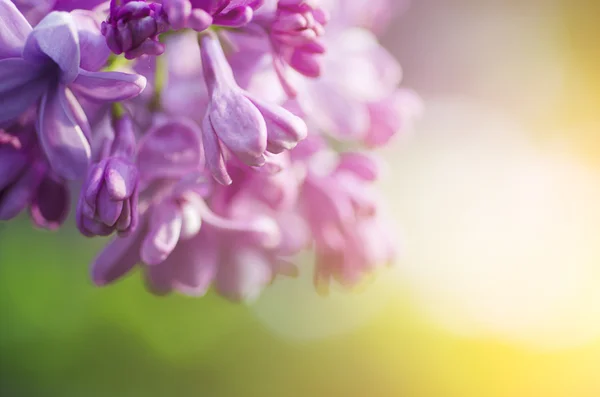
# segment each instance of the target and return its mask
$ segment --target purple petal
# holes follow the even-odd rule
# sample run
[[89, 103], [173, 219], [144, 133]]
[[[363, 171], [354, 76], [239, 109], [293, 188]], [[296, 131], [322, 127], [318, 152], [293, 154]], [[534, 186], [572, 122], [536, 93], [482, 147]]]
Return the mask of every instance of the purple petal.
[[139, 252], [141, 243], [141, 228], [126, 237], [116, 237], [109, 243], [95, 259], [91, 266], [91, 278], [96, 285], [101, 286], [108, 284], [128, 273], [140, 260]]
[[202, 198], [194, 194], [186, 194], [185, 199], [180, 201], [182, 220], [181, 239], [189, 239], [197, 235], [201, 228], [202, 224], [202, 211], [206, 206]]
[[73, 93], [70, 89], [66, 88], [65, 91], [65, 96], [70, 110], [76, 123], [76, 124], [80, 126], [88, 142], [91, 140], [92, 134], [91, 127], [86, 113], [81, 105]]
[[336, 57], [328, 57], [327, 62], [324, 66], [328, 72], [327, 80], [348, 97], [358, 101], [369, 102], [381, 100], [394, 92], [402, 77], [402, 71], [396, 59], [384, 48], [380, 44], [375, 36], [366, 29], [346, 29], [335, 37], [331, 43], [330, 49], [335, 48]]
[[0, 125], [18, 117], [36, 102], [43, 94], [47, 90], [48, 82], [40, 76], [41, 67], [18, 58], [9, 58], [0, 60]]
[[265, 162], [264, 155], [267, 145], [267, 129], [265, 121], [259, 110], [244, 96], [232, 89], [215, 89], [207, 114], [210, 119], [211, 124], [219, 139], [244, 163], [251, 166], [261, 166]]
[[173, 270], [173, 278], [172, 283], [173, 287], [182, 293], [191, 296], [202, 296], [206, 293], [216, 274], [218, 266], [218, 250], [216, 244], [210, 237], [210, 233], [215, 231], [203, 232], [195, 238], [190, 240], [180, 242], [180, 244], [166, 262]]
[[266, 256], [259, 251], [245, 247], [239, 247], [229, 252], [228, 260], [222, 261], [219, 267], [216, 280], [216, 287], [220, 294], [234, 301], [252, 301], [258, 298], [262, 290], [271, 280], [273, 275], [270, 262]]
[[0, 0], [0, 59], [20, 56], [27, 37], [32, 29], [30, 25], [25, 18], [13, 3], [8, 0]]
[[168, 200], [153, 207], [150, 215], [149, 226], [149, 230], [143, 242], [141, 250], [141, 257], [144, 263], [151, 265], [157, 265], [164, 261], [171, 253], [175, 248], [179, 239], [182, 223], [182, 219], [180, 210], [177, 204]]
[[87, 204], [91, 207], [92, 213], [95, 212], [96, 202], [97, 204], [98, 195], [102, 186], [104, 180], [104, 176], [105, 168], [107, 160], [104, 160], [99, 163], [93, 165], [89, 171], [84, 185], [82, 188], [82, 193], [83, 198]]
[[226, 1], [218, 0], [191, 0], [191, 3], [194, 8], [201, 8], [207, 11], [212, 14], [219, 13], [227, 13], [234, 9], [239, 7], [252, 6], [258, 2], [255, 0], [230, 0]]
[[128, 228], [126, 230], [122, 230], [119, 224], [117, 225], [118, 231], [126, 234], [130, 233], [138, 229], [138, 225], [140, 221], [139, 197], [137, 189], [133, 194], [131, 199], [128, 202], [131, 208], [130, 213], [131, 211], [131, 217]]
[[74, 21], [71, 15], [65, 12], [52, 12], [45, 17], [33, 30], [27, 39], [23, 53], [23, 58], [32, 62], [44, 62], [48, 57], [54, 61], [59, 67], [62, 72], [60, 80], [64, 84], [68, 84], [75, 80], [79, 72], [80, 58], [80, 52], [78, 35]]
[[101, 17], [99, 13], [78, 9], [71, 13], [74, 19], [77, 29], [80, 43], [81, 61], [81, 68], [92, 71], [100, 70], [105, 64], [110, 54], [110, 50], [106, 44], [106, 40], [100, 32]]
[[187, 18], [191, 10], [191, 6], [188, 0], [163, 0], [162, 4], [166, 12], [169, 17], [169, 22], [172, 28], [176, 30], [180, 30], [186, 27]]
[[341, 154], [340, 161], [337, 167], [337, 171], [345, 171], [353, 174], [366, 181], [374, 181], [378, 178], [379, 172], [379, 165], [374, 158], [362, 153], [349, 152]]
[[[116, 225], [116, 229], [122, 234], [127, 233], [130, 231], [132, 223], [132, 205], [130, 200], [123, 201], [123, 206], [120, 217], [117, 221]], [[137, 210], [137, 208], [134, 209]]]
[[64, 86], [59, 87], [48, 92], [43, 96], [40, 106], [37, 129], [39, 140], [51, 166], [58, 175], [69, 180], [74, 180], [85, 174], [91, 157], [91, 151], [90, 146], [81, 128], [76, 122], [67, 102]]
[[232, 180], [228, 173], [220, 143], [210, 121], [210, 117], [205, 117], [203, 124], [203, 129], [202, 133], [204, 149], [204, 153], [206, 158], [206, 163], [214, 178], [223, 185], [231, 185]]
[[91, 72], [81, 69], [77, 77], [70, 86], [70, 88], [92, 100], [103, 102], [116, 102], [121, 101], [135, 97], [143, 91], [147, 83], [146, 78], [140, 75], [117, 72]]
[[203, 165], [203, 155], [199, 138], [201, 133], [198, 127], [194, 122], [184, 119], [177, 119], [154, 127], [145, 134], [139, 144], [138, 157], [138, 165], [144, 181], [160, 178], [179, 178], [194, 171], [198, 171]]
[[[224, 54], [223, 49], [216, 36], [207, 34], [201, 36], [201, 52], [202, 64], [206, 83], [210, 93], [210, 102], [205, 118], [209, 118], [212, 128], [222, 143], [226, 146], [243, 162], [250, 166], [261, 166], [265, 160], [263, 156], [267, 146], [267, 131], [265, 121], [260, 112], [242, 93], [235, 81], [232, 70]], [[205, 119], [204, 127], [207, 124]]]
[[381, 147], [389, 142], [393, 136], [411, 127], [415, 121], [420, 117], [423, 111], [423, 103], [421, 98], [411, 90], [399, 89], [391, 96], [381, 101], [368, 104], [370, 119], [370, 127], [367, 135], [365, 138], [365, 144], [369, 147]]
[[116, 158], [112, 158], [109, 162], [104, 176], [107, 190], [112, 200], [125, 200], [131, 197], [137, 185], [138, 175], [137, 167], [126, 161]]
[[267, 125], [269, 150], [273, 153], [278, 153], [287, 150], [291, 150], [296, 146], [298, 142], [306, 138], [308, 133], [306, 124], [301, 118], [296, 116], [287, 110], [280, 106], [267, 103], [257, 98], [248, 96], [253, 103], [261, 112], [265, 118]]
[[13, 95], [18, 95], [18, 90], [24, 86], [31, 83], [38, 78], [44, 68], [37, 64], [28, 62], [20, 58], [15, 58], [0, 59], [0, 95], [11, 95], [11, 100], [13, 100]]
[[31, 204], [30, 210], [30, 214], [34, 223], [39, 227], [45, 228], [50, 230], [54, 230], [61, 226], [68, 214], [70, 206], [70, 198], [68, 189], [64, 182], [58, 180], [47, 174], [39, 186]]
[[213, 20], [213, 24], [222, 26], [233, 27], [240, 27], [245, 25], [249, 23], [252, 19], [253, 15], [253, 11], [251, 7], [238, 7], [228, 12], [217, 15]]
[[[193, 9], [190, 16], [188, 20], [188, 27], [193, 30], [199, 32], [203, 31], [209, 28], [213, 21], [212, 16], [205, 11], [200, 9]], [[169, 15], [169, 21], [170, 19], [170, 13]]]
[[123, 201], [116, 201], [112, 200], [110, 194], [106, 188], [102, 188], [99, 193], [97, 201], [97, 206], [96, 210], [99, 220], [106, 225], [112, 227], [116, 224], [121, 214], [123, 207]]
[[[188, 117], [192, 119], [196, 118], [201, 109], [206, 109], [208, 102], [207, 88], [204, 80], [198, 44], [197, 34], [192, 31], [189, 31], [167, 37], [167, 48], [165, 54], [168, 66], [168, 73], [167, 82], [161, 96], [161, 103], [164, 109], [171, 115]], [[185, 53], [185, 57], [180, 56]]]
[[0, 192], [16, 180], [16, 178], [22, 173], [29, 162], [30, 158], [25, 150], [17, 149], [10, 145], [0, 145]]
[[55, 0], [54, 9], [56, 10], [69, 11], [79, 9], [93, 10], [96, 7], [102, 5], [100, 4], [107, 1], [105, 0]]
[[147, 288], [150, 292], [156, 295], [161, 296], [169, 294], [172, 290], [172, 278], [173, 268], [167, 263], [161, 263], [156, 265], [144, 267], [144, 276]]
[[16, 216], [29, 205], [43, 177], [45, 170], [41, 163], [36, 163], [27, 170], [16, 182], [0, 193], [0, 220], [10, 220]]

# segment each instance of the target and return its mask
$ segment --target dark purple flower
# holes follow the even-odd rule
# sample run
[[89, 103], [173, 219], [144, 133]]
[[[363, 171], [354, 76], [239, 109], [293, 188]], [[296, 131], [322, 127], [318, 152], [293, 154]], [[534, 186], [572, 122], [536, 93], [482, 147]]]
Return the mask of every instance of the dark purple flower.
[[69, 193], [64, 181], [57, 177], [49, 168], [44, 159], [40, 157], [32, 126], [21, 127], [16, 125], [16, 131], [8, 132], [0, 129], [0, 220], [8, 220], [15, 217], [29, 206], [32, 220], [36, 226], [52, 230], [58, 228], [65, 220], [69, 212]]
[[137, 227], [138, 217], [138, 170], [134, 162], [135, 150], [135, 139], [130, 118], [124, 117], [115, 122], [115, 138], [110, 149], [110, 154], [91, 167], [88, 177], [83, 186], [77, 208], [77, 224], [80, 231], [86, 236], [109, 235], [115, 230], [121, 235], [127, 234]]
[[102, 25], [101, 30], [110, 49], [116, 54], [124, 53], [126, 59], [133, 59], [143, 54], [154, 55], [161, 55], [166, 47], [158, 41], [158, 35], [165, 32], [169, 29], [168, 17], [161, 4], [151, 3], [144, 1], [123, 0], [119, 6], [116, 0], [111, 0], [109, 17]]

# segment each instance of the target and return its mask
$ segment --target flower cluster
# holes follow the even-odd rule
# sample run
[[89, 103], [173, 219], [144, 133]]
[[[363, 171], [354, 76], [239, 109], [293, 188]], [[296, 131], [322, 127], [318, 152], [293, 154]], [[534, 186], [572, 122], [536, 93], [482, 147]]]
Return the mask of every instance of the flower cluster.
[[10, 220], [27, 208], [36, 226], [54, 230], [68, 218], [72, 190], [78, 193], [75, 217], [78, 230], [87, 237], [115, 235], [90, 266], [94, 284], [107, 285], [139, 267], [151, 292], [161, 295], [174, 291], [200, 297], [211, 287], [232, 300], [251, 300], [278, 275], [292, 276], [297, 272], [294, 256], [310, 248], [316, 254], [315, 281], [321, 288], [333, 280], [351, 287], [373, 270], [394, 260], [394, 244], [374, 184], [378, 176], [378, 162], [368, 150], [383, 146], [417, 114], [420, 102], [412, 92], [397, 88], [402, 74], [396, 61], [383, 49], [370, 29], [379, 28], [389, 15], [389, 2], [358, 0], [349, 8], [340, 0], [114, 0], [107, 2], [95, 0], [0, 0], [0, 220]]

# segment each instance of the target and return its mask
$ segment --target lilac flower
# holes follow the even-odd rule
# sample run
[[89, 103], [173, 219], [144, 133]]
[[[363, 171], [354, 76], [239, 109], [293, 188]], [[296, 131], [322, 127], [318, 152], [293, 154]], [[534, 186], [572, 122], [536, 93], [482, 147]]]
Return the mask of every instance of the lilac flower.
[[130, 119], [126, 117], [116, 121], [116, 135], [110, 149], [110, 155], [91, 167], [88, 177], [83, 187], [77, 209], [77, 222], [79, 230], [86, 236], [103, 235], [108, 235], [116, 230], [121, 235], [126, 235], [137, 227], [138, 217], [138, 171], [132, 160], [135, 155], [135, 139]]
[[0, 220], [11, 220], [29, 206], [32, 220], [36, 226], [51, 229], [56, 229], [63, 223], [69, 211], [69, 195], [64, 181], [57, 177], [48, 167], [43, 158], [40, 157], [31, 126], [22, 126], [16, 125], [16, 131], [8, 132], [0, 129]]
[[158, 55], [164, 53], [164, 46], [158, 40], [158, 35], [169, 29], [168, 18], [161, 4], [152, 3], [148, 4], [144, 1], [124, 0], [119, 7], [116, 0], [111, 0], [109, 17], [107, 21], [102, 23], [102, 33], [106, 38], [109, 48], [116, 54], [124, 53], [127, 59], [133, 59], [143, 54]]
[[332, 278], [343, 284], [349, 286], [356, 285], [368, 273], [392, 261], [394, 256], [394, 246], [387, 231], [382, 225], [378, 211], [379, 203], [378, 198], [369, 184], [378, 178], [377, 164], [370, 158], [360, 153], [347, 153], [339, 156], [318, 145], [300, 155], [303, 161], [308, 161], [308, 173], [301, 190], [302, 211], [310, 227], [315, 242], [316, 260], [315, 282], [318, 287], [325, 289]]
[[[295, 204], [296, 191], [284, 188], [285, 184], [295, 186], [292, 178], [269, 181], [269, 177], [246, 168], [235, 168], [237, 185], [232, 188], [215, 186], [202, 172], [190, 173], [190, 168], [201, 153], [200, 133], [191, 121], [175, 120], [162, 125], [145, 138], [140, 147], [139, 159], [146, 163], [155, 160], [156, 169], [171, 168], [167, 174], [151, 174], [145, 177], [149, 201], [142, 200], [142, 212], [139, 229], [128, 236], [115, 239], [97, 258], [92, 267], [92, 276], [97, 284], [109, 283], [126, 273], [137, 263], [142, 263], [150, 290], [158, 294], [164, 294], [174, 289], [190, 295], [203, 295], [213, 281], [223, 295], [236, 300], [252, 299], [277, 274], [292, 273], [290, 264], [280, 258], [296, 252], [306, 244], [304, 239], [299, 243], [296, 235], [286, 236], [272, 216], [282, 211], [289, 220], [291, 215], [284, 210]], [[178, 147], [164, 147], [166, 130], [177, 135]], [[211, 197], [211, 206], [207, 204], [206, 197]], [[178, 172], [187, 177], [177, 177]]]
[[326, 52], [325, 44], [321, 39], [325, 31], [324, 25], [329, 21], [329, 15], [325, 10], [317, 6], [318, 0], [311, 1], [301, 0], [279, 0], [275, 18], [268, 27], [273, 45], [273, 64], [284, 88], [290, 96], [296, 96], [296, 92], [289, 81], [284, 65], [288, 65], [305, 76], [315, 78], [321, 75], [321, 67], [319, 56]]
[[243, 162], [251, 166], [262, 166], [266, 161], [265, 152], [277, 153], [292, 149], [298, 142], [306, 137], [306, 126], [302, 120], [281, 107], [267, 103], [241, 90], [235, 81], [231, 68], [227, 62], [220, 44], [214, 35], [206, 34], [201, 37], [201, 51], [205, 80], [208, 88], [210, 101], [203, 123], [203, 139], [207, 164], [213, 175], [219, 182], [226, 185], [232, 183], [227, 171], [224, 151], [221, 145], [225, 146]]
[[113, 72], [90, 72], [80, 68], [81, 59], [86, 57], [80, 53], [79, 39], [73, 18], [69, 13], [51, 12], [33, 29], [12, 3], [7, 0], [0, 0], [0, 74], [3, 82], [0, 86], [0, 126], [15, 119], [38, 102], [37, 129], [40, 144], [53, 170], [60, 176], [67, 179], [75, 179], [86, 172], [91, 153], [89, 141], [89, 126], [85, 115], [73, 92], [98, 101], [117, 101], [133, 97], [142, 91], [146, 83], [144, 77]]
[[[232, 301], [252, 301], [279, 276], [293, 276], [303, 269], [294, 262], [297, 254], [308, 249], [316, 253], [315, 283], [319, 288], [333, 280], [350, 287], [394, 258], [395, 248], [374, 183], [378, 176], [377, 162], [365, 150], [384, 145], [418, 115], [422, 105], [414, 93], [397, 87], [402, 75], [399, 65], [379, 43], [373, 30], [384, 25], [394, 5], [388, 0], [156, 0], [114, 0], [100, 4], [102, 0], [0, 0], [0, 220], [9, 220], [28, 209], [34, 225], [53, 230], [62, 224], [70, 211], [70, 187], [66, 180], [82, 181], [75, 218], [79, 231], [86, 237], [116, 235], [91, 264], [91, 278], [97, 286], [110, 284], [138, 266], [151, 293], [162, 295], [174, 292], [202, 297], [211, 288]], [[357, 151], [343, 150], [348, 140]]]
[[190, 28], [198, 32], [206, 30], [211, 25], [215, 25], [231, 27], [240, 27], [251, 21], [254, 11], [262, 5], [262, 0], [163, 0], [164, 7], [169, 17], [169, 21], [172, 27], [177, 30], [185, 28]]
[[408, 130], [423, 111], [423, 105], [421, 99], [413, 91], [400, 89], [388, 97], [382, 100], [368, 104], [368, 108], [370, 123], [364, 142], [366, 146], [372, 148], [384, 146], [399, 132]]
[[297, 99], [307, 119], [319, 129], [336, 139], [344, 141], [363, 141], [369, 129], [369, 104], [383, 100], [393, 94], [402, 77], [402, 71], [396, 60], [379, 43], [372, 33], [362, 29], [352, 28], [336, 32], [330, 30], [324, 39], [329, 49], [323, 56], [323, 74], [320, 78], [304, 81], [304, 86], [297, 84], [299, 92]]

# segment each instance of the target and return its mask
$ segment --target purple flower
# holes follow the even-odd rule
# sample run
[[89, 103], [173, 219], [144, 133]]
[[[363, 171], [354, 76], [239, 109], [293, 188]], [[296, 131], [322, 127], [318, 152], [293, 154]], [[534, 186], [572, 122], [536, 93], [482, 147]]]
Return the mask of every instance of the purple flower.
[[[191, 122], [180, 120], [167, 123], [153, 131], [140, 145], [139, 156], [147, 165], [154, 158], [159, 169], [170, 163], [168, 174], [153, 174], [147, 177], [147, 189], [142, 195], [140, 227], [129, 236], [117, 238], [97, 257], [92, 266], [92, 277], [97, 284], [104, 285], [122, 276], [138, 263], [142, 263], [149, 289], [156, 294], [164, 294], [174, 290], [193, 296], [203, 295], [213, 282], [223, 295], [235, 300], [253, 299], [278, 274], [293, 273], [293, 268], [285, 258], [306, 246], [306, 232], [299, 237], [297, 233], [284, 232], [283, 228], [291, 224], [287, 221], [295, 217], [288, 211], [294, 206], [297, 195], [294, 178], [272, 179], [265, 174], [254, 172], [246, 167], [232, 169], [236, 174], [238, 182], [232, 187], [217, 186], [202, 172], [190, 173], [190, 167], [201, 152], [199, 133]], [[178, 141], [183, 143], [178, 150], [162, 145], [166, 137], [162, 134], [168, 130], [175, 134]], [[198, 152], [196, 156], [185, 152], [185, 148]], [[209, 206], [206, 197], [211, 197]], [[300, 226], [296, 231], [304, 230]]]
[[64, 179], [76, 179], [86, 172], [91, 153], [89, 141], [89, 127], [86, 116], [73, 93], [98, 101], [118, 101], [136, 96], [144, 89], [145, 81], [144, 77], [114, 72], [90, 72], [80, 67], [82, 56], [76, 27], [72, 15], [62, 12], [51, 12], [33, 29], [12, 3], [7, 0], [0, 0], [0, 77], [0, 126], [13, 120], [39, 102], [36, 126], [40, 145], [54, 171]]
[[411, 90], [400, 89], [388, 97], [382, 100], [368, 104], [370, 126], [364, 140], [365, 145], [372, 148], [386, 145], [390, 140], [394, 136], [398, 133], [408, 130], [423, 111], [423, 106], [421, 98]]
[[[279, 276], [294, 276], [299, 270], [294, 261], [299, 252], [310, 249], [316, 253], [315, 284], [320, 287], [334, 280], [348, 287], [393, 259], [395, 248], [374, 183], [378, 176], [378, 163], [363, 150], [384, 145], [419, 114], [421, 103], [411, 91], [397, 88], [402, 70], [371, 31], [384, 25], [393, 5], [387, 0], [214, 0], [96, 0], [0, 0], [0, 220], [11, 219], [28, 209], [34, 225], [53, 230], [61, 225], [70, 211], [68, 179], [82, 181], [75, 218], [78, 229], [85, 237], [115, 235], [93, 262], [90, 275], [97, 286], [110, 284], [138, 266], [151, 293], [161, 295], [173, 292], [202, 297], [210, 288], [232, 301], [250, 301]], [[344, 150], [349, 142], [356, 151]]]
[[402, 71], [399, 65], [389, 52], [380, 45], [372, 33], [362, 29], [354, 28], [340, 31], [329, 31], [324, 38], [329, 49], [323, 56], [323, 75], [319, 78], [304, 81], [304, 85], [297, 84], [298, 93], [297, 100], [309, 123], [335, 139], [343, 141], [363, 141], [369, 129], [369, 104], [383, 100], [393, 94], [402, 77]]
[[225, 147], [244, 163], [250, 166], [262, 166], [266, 161], [265, 152], [277, 153], [292, 149], [298, 142], [306, 137], [306, 126], [302, 120], [281, 107], [267, 103], [242, 90], [237, 84], [220, 44], [213, 34], [204, 34], [201, 39], [201, 51], [205, 80], [208, 88], [210, 101], [203, 123], [203, 139], [207, 165], [217, 181], [226, 185], [231, 183], [231, 179], [227, 171]]
[[314, 237], [316, 260], [315, 282], [318, 288], [326, 289], [331, 278], [346, 286], [356, 285], [366, 274], [392, 261], [394, 256], [394, 247], [388, 231], [383, 225], [378, 210], [380, 203], [370, 184], [378, 177], [377, 165], [371, 158], [359, 153], [346, 153], [339, 156], [323, 148], [317, 146], [302, 155], [304, 161], [308, 161], [308, 173], [301, 189], [302, 212]]
[[162, 5], [143, 1], [124, 0], [121, 5], [117, 5], [117, 0], [111, 0], [109, 18], [103, 23], [101, 28], [110, 49], [116, 54], [124, 53], [127, 59], [133, 59], [143, 54], [154, 55], [161, 55], [164, 51], [164, 45], [158, 41], [158, 35], [169, 30], [168, 18]]
[[211, 25], [217, 25], [231, 27], [240, 27], [249, 23], [252, 19], [254, 11], [262, 5], [262, 0], [163, 0], [163, 4], [169, 17], [169, 21], [172, 27], [177, 30], [185, 28], [190, 28], [199, 32], [205, 30]]
[[17, 125], [15, 132], [8, 132], [0, 129], [0, 220], [8, 220], [14, 218], [29, 206], [32, 220], [36, 226], [51, 229], [56, 229], [63, 223], [69, 211], [69, 197], [67, 188], [64, 182], [50, 171], [44, 159], [40, 157], [32, 127], [28, 126], [22, 127]]
[[109, 235], [115, 230], [121, 235], [126, 235], [137, 227], [138, 217], [138, 171], [133, 161], [135, 154], [135, 139], [130, 119], [126, 117], [116, 121], [115, 131], [115, 139], [110, 150], [110, 155], [91, 167], [86, 181], [83, 186], [77, 209], [77, 224], [80, 231], [86, 236]]
[[[192, 247], [184, 242], [197, 237], [206, 224], [231, 233], [241, 233], [258, 242], [273, 240], [272, 227], [259, 222], [247, 222], [225, 219], [215, 214], [207, 205], [205, 197], [210, 191], [210, 180], [201, 174], [177, 182], [170, 180], [157, 181], [152, 188], [154, 195], [152, 200], [142, 204], [143, 209], [138, 230], [125, 237], [118, 237], [97, 257], [92, 266], [92, 277], [96, 284], [102, 285], [111, 282], [125, 274], [137, 263], [143, 263], [150, 282], [150, 289], [157, 293], [165, 292], [164, 277], [160, 275], [180, 266], [194, 266], [194, 262], [189, 260], [178, 265], [179, 260], [178, 247], [184, 247], [187, 255]], [[202, 260], [202, 255], [212, 255], [208, 251], [198, 253], [198, 260]], [[196, 252], [201, 245], [194, 248], [192, 252]]]
[[279, 1], [275, 17], [268, 27], [273, 45], [273, 64], [286, 92], [293, 97], [297, 94], [288, 77], [284, 65], [289, 65], [298, 72], [310, 78], [315, 78], [321, 75], [322, 68], [319, 56], [325, 53], [326, 49], [325, 44], [321, 38], [325, 32], [325, 26], [329, 19], [328, 13], [317, 5], [318, 1], [294, 0]]

